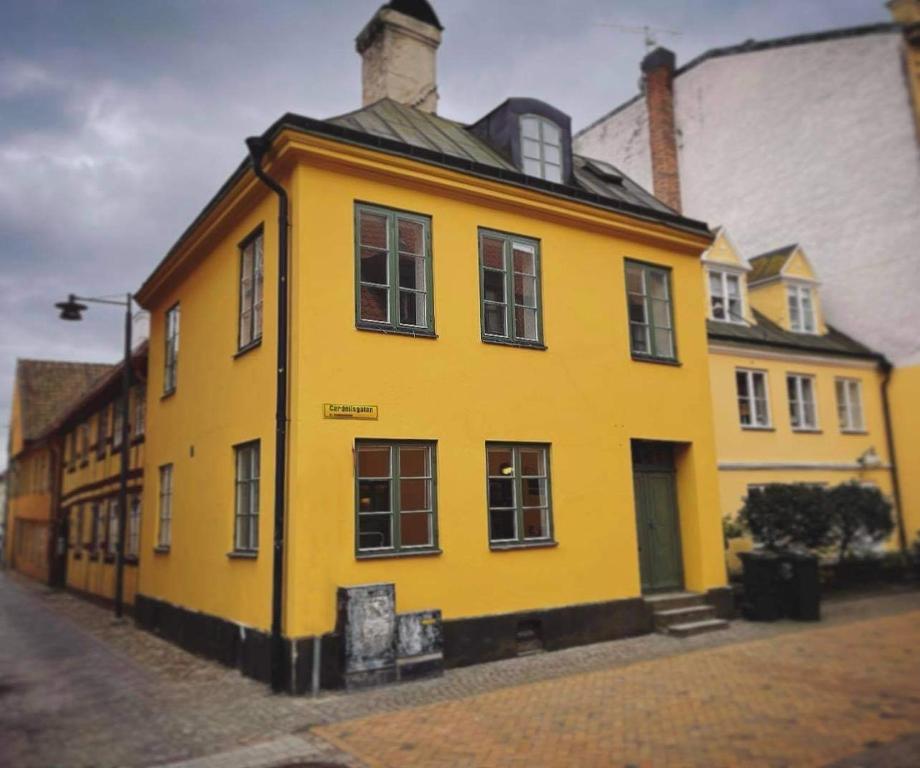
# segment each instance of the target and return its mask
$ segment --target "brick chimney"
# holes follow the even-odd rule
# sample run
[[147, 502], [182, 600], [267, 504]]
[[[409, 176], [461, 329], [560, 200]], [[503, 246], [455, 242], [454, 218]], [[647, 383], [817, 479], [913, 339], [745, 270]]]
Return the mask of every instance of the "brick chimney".
[[430, 113], [436, 112], [438, 99], [436, 75], [436, 53], [441, 41], [443, 27], [427, 0], [392, 0], [379, 9], [357, 37], [356, 50], [362, 55], [362, 95], [364, 107], [386, 97]]
[[641, 64], [648, 116], [653, 188], [654, 195], [676, 211], [681, 212], [681, 197], [673, 99], [673, 81], [676, 57], [672, 51], [659, 47], [646, 55]]

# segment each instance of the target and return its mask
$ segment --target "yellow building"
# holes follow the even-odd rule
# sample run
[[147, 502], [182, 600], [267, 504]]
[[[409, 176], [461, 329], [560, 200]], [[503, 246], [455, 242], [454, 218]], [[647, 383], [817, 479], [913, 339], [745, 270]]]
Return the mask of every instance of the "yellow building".
[[[711, 248], [703, 255], [704, 279], [708, 290], [710, 370], [718, 460], [721, 513], [733, 519], [750, 489], [772, 483], [801, 483], [827, 485], [856, 481], [878, 487], [888, 498], [898, 501], [891, 464], [883, 391], [887, 367], [881, 356], [826, 324], [822, 315], [818, 280], [803, 250], [794, 244], [751, 259], [749, 266], [742, 258], [725, 230], [720, 229]], [[730, 557], [730, 568], [737, 569], [737, 561]]]
[[[537, 99], [511, 99], [469, 127], [400, 102], [393, 93], [355, 112], [325, 122], [286, 114], [249, 146], [252, 152], [173, 247], [136, 295], [151, 317], [145, 493], [142, 520], [142, 563], [135, 614], [142, 625], [292, 691], [305, 688], [321, 651], [322, 684], [335, 684], [348, 662], [337, 589], [357, 585], [394, 585], [398, 614], [440, 610], [447, 665], [514, 656], [522, 636], [549, 649], [651, 631], [650, 592], [687, 590], [704, 595], [722, 616], [730, 612], [722, 547], [700, 254], [712, 241], [706, 225], [678, 216], [609, 165], [572, 154], [569, 117]], [[376, 34], [432, 46], [437, 19], [414, 3], [384, 5], [358, 45], [373, 51]], [[409, 35], [419, 24], [430, 28], [427, 36]], [[399, 65], [383, 56], [369, 67]]]
[[59, 575], [51, 573], [50, 562], [54, 533], [52, 523], [60, 460], [54, 441], [46, 432], [60, 411], [84, 392], [109, 368], [105, 365], [41, 360], [19, 360], [17, 364], [11, 410], [7, 500], [7, 514], [4, 558], [7, 565], [33, 578], [43, 581], [56, 580]]
[[[85, 395], [62, 412], [48, 430], [48, 437], [59, 443], [62, 460], [55, 514], [65, 546], [59, 548], [52, 559], [61, 575], [60, 583], [76, 593], [104, 601], [111, 601], [115, 595], [116, 563], [122, 435], [122, 363], [109, 369]], [[147, 351], [145, 342], [134, 353], [132, 374], [134, 383], [129, 400], [129, 445], [128, 500], [125, 537], [124, 604], [131, 605], [136, 591], [138, 563], [140, 552], [140, 516], [143, 481], [146, 397], [145, 392]]]

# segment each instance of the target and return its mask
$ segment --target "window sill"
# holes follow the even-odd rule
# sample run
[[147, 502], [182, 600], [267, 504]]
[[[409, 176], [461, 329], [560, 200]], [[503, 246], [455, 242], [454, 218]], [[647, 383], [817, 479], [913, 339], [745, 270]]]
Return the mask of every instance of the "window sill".
[[741, 426], [742, 431], [763, 432], [774, 432], [776, 431], [775, 427], [771, 426], [742, 425]]
[[849, 435], [864, 436], [869, 434], [868, 430], [850, 429], [841, 429], [840, 432], [845, 435]]
[[438, 337], [434, 331], [424, 330], [413, 330], [398, 328], [386, 325], [376, 325], [358, 322], [355, 327], [360, 331], [367, 331], [389, 335], [413, 337], [429, 339], [437, 339]]
[[541, 342], [537, 341], [536, 342], [530, 341], [506, 339], [498, 337], [494, 337], [482, 335], [481, 339], [483, 343], [492, 344], [500, 346], [539, 350], [548, 350], [547, 346]]
[[427, 548], [429, 549], [371, 552], [356, 552], [355, 559], [360, 560], [389, 559], [398, 558], [432, 556], [437, 556], [442, 554], [441, 548]]
[[227, 557], [231, 559], [246, 560], [256, 560], [258, 557], [258, 551], [240, 551], [234, 550], [227, 553]]
[[233, 360], [239, 358], [243, 356], [247, 353], [255, 349], [260, 347], [262, 343], [262, 337], [259, 337], [258, 339], [244, 346], [239, 348], [233, 356]]
[[162, 545], [158, 545], [153, 548], [153, 552], [158, 555], [169, 554], [170, 550], [169, 546]]
[[175, 387], [170, 390], [164, 391], [160, 397], [160, 400], [163, 401], [174, 396], [176, 392], [176, 388]]
[[553, 548], [558, 546], [558, 542], [554, 540], [542, 540], [538, 541], [517, 543], [490, 543], [490, 550], [495, 552], [521, 550]]
[[661, 358], [632, 353], [631, 356], [632, 360], [636, 362], [650, 363], [676, 367], [682, 367], [682, 363], [675, 359], [665, 358]]
[[797, 434], [823, 434], [823, 430], [816, 428], [799, 428], [793, 427], [792, 431]]

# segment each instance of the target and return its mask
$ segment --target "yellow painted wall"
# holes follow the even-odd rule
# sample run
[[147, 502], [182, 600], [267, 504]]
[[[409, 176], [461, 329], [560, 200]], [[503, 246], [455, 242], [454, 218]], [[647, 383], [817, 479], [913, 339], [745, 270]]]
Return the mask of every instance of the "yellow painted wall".
[[[437, 607], [449, 618], [636, 596], [640, 593], [630, 452], [631, 437], [692, 443], [680, 453], [679, 487], [687, 587], [701, 590], [725, 583], [711, 419], [699, 240], [653, 244], [649, 225], [568, 203], [570, 211], [548, 198], [365, 152], [320, 142], [287, 181], [293, 209], [291, 413], [285, 616], [285, 635], [300, 636], [333, 629], [336, 586], [395, 581], [399, 611]], [[275, 199], [259, 192], [240, 207], [248, 212], [210, 220], [198, 251], [208, 256], [160, 288], [151, 302], [151, 341], [148, 407], [151, 429], [148, 440], [141, 593], [266, 629], [269, 623], [275, 336]], [[356, 199], [432, 216], [436, 340], [355, 330], [354, 207]], [[356, 561], [352, 451], [355, 438], [436, 439], [439, 555]], [[507, 348], [480, 341], [477, 227], [516, 232], [541, 241], [546, 350]], [[485, 442], [491, 440], [549, 442], [556, 548], [491, 553], [487, 533]], [[679, 366], [634, 362], [629, 358], [624, 278], [624, 258], [642, 259], [673, 268]], [[233, 444], [261, 438], [261, 550], [256, 560], [232, 560]], [[265, 224], [265, 326], [262, 346], [235, 359], [239, 242], [261, 222]], [[164, 311], [181, 300], [181, 339], [177, 392], [161, 401]], [[174, 462], [173, 535], [169, 554], [154, 554], [158, 465]], [[359, 422], [323, 420], [324, 401], [378, 404], [380, 420]]]
[[895, 453], [898, 463], [902, 505], [907, 543], [915, 541], [920, 531], [920, 365], [894, 368], [889, 388], [889, 397], [893, 423], [893, 435], [895, 443]]

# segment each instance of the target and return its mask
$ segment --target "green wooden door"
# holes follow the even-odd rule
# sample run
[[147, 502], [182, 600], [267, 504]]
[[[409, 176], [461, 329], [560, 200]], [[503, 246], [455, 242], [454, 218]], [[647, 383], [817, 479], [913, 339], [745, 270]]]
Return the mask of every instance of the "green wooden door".
[[674, 473], [666, 471], [636, 470], [635, 475], [635, 488], [637, 527], [641, 582], [643, 592], [678, 590], [683, 588], [682, 561]]

